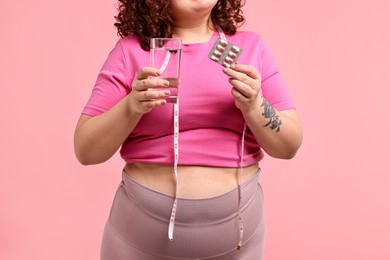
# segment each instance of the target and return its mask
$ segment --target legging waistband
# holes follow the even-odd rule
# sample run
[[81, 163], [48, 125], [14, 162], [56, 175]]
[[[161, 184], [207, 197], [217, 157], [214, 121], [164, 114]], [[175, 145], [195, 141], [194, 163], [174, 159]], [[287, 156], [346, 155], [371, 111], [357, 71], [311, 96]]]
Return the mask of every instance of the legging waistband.
[[[219, 196], [203, 199], [179, 199], [176, 220], [174, 242], [170, 242], [167, 236], [169, 218], [174, 197], [153, 190], [140, 184], [125, 173], [122, 174], [122, 182], [115, 197], [109, 220], [109, 224], [117, 235], [129, 245], [151, 254], [180, 259], [195, 255], [201, 257], [220, 255], [235, 249], [239, 240], [238, 203], [238, 188]], [[255, 233], [258, 228], [263, 222], [262, 203], [263, 199], [261, 189], [258, 181], [259, 171], [241, 185], [242, 206], [241, 213], [243, 224], [245, 230], [242, 241], [244, 245]]]
[[[239, 206], [238, 188], [234, 189], [221, 195], [214, 197], [202, 199], [190, 199], [178, 198], [178, 212], [175, 221], [177, 225], [183, 224], [187, 225], [191, 225], [191, 223], [202, 224], [212, 224], [225, 221], [235, 217]], [[168, 205], [173, 205], [174, 197], [149, 188], [141, 184], [124, 172], [122, 172], [122, 179], [126, 192], [138, 205], [142, 209], [146, 210], [149, 214], [166, 223], [170, 216], [170, 209], [165, 206]], [[257, 185], [260, 171], [260, 168], [256, 173], [243, 183], [241, 185], [241, 201], [242, 209], [244, 211], [259, 185]], [[227, 216], [221, 219], [221, 215]], [[207, 215], [199, 211], [200, 209]], [[194, 216], [197, 216], [196, 220], [194, 220]]]

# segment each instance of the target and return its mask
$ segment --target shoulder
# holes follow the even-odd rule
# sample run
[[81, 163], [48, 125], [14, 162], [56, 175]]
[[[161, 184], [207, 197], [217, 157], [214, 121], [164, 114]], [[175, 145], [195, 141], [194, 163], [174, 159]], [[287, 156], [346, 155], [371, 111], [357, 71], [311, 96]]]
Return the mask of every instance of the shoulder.
[[145, 57], [149, 57], [149, 52], [146, 51], [141, 48], [141, 45], [139, 39], [135, 36], [127, 36], [118, 40], [115, 47], [114, 46], [114, 51], [123, 56], [126, 61], [129, 65], [131, 61], [142, 59], [145, 59]]
[[243, 47], [250, 47], [252, 48], [256, 46], [258, 48], [264, 48], [265, 44], [263, 38], [260, 34], [254, 32], [248, 31], [237, 31], [235, 35], [227, 36], [228, 40], [237, 44]]
[[138, 38], [135, 36], [131, 35], [129, 36], [128, 36], [121, 38], [117, 41], [116, 46], [121, 48], [124, 49], [132, 49], [134, 50], [141, 49], [140, 42]]
[[233, 39], [235, 39], [243, 41], [262, 41], [262, 39], [263, 37], [259, 34], [255, 32], [249, 31], [237, 31], [234, 35], [230, 36]]
[[258, 54], [259, 53], [263, 53], [266, 48], [267, 50], [267, 47], [263, 38], [260, 34], [254, 32], [248, 31], [237, 31], [235, 35], [227, 36], [228, 41], [229, 41], [239, 46], [244, 49], [248, 49], [252, 51], [252, 53]]

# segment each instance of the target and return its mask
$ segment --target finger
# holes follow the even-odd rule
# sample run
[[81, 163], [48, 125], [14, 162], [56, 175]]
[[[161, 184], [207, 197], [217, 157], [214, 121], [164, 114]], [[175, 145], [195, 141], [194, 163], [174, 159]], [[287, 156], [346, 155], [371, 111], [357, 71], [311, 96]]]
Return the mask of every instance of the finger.
[[225, 74], [231, 78], [249, 85], [253, 84], [253, 80], [255, 80], [246, 74], [235, 70], [229, 68], [226, 68], [223, 70]]
[[168, 90], [155, 90], [149, 89], [151, 90], [144, 91], [142, 92], [141, 97], [141, 101], [151, 101], [160, 100], [164, 98], [169, 96], [170, 95], [170, 91]]
[[140, 80], [147, 79], [149, 77], [158, 77], [160, 75], [160, 71], [159, 73], [158, 69], [151, 67], [144, 67], [137, 73], [136, 78], [136, 79]]
[[145, 91], [151, 88], [158, 88], [169, 87], [170, 85], [169, 81], [164, 79], [158, 78], [147, 78], [149, 79], [145, 79], [136, 81], [133, 87], [135, 89], [139, 91]]
[[155, 108], [160, 107], [166, 104], [168, 102], [164, 99], [160, 99], [160, 100], [149, 101], [143, 102], [143, 104], [146, 108], [151, 109]]
[[235, 88], [232, 88], [231, 92], [233, 97], [238, 101], [248, 100], [248, 97], [244, 95], [239, 91]]
[[253, 89], [248, 85], [238, 80], [230, 78], [229, 81], [235, 91], [240, 93], [242, 95], [247, 98], [249, 98], [253, 97], [257, 95], [256, 91]]
[[253, 66], [241, 64], [233, 64], [232, 66], [231, 64], [230, 71], [232, 71], [239, 72], [246, 75], [251, 78], [257, 80], [261, 80], [261, 76], [259, 73]]

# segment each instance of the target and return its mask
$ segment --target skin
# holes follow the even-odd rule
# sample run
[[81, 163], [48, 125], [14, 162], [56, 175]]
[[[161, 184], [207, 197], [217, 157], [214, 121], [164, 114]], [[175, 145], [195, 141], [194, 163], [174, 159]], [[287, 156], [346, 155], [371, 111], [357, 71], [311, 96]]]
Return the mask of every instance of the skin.
[[[136, 126], [143, 115], [166, 104], [165, 99], [158, 99], [169, 95], [169, 91], [160, 89], [167, 86], [170, 82], [155, 77], [160, 76], [157, 69], [149, 67], [143, 67], [137, 74], [132, 83], [132, 91], [123, 99], [106, 112], [94, 117], [82, 114], [76, 127], [74, 138], [75, 152], [79, 161], [85, 165], [102, 163], [112, 157]], [[257, 141], [269, 155], [278, 158], [290, 159], [295, 155], [302, 141], [302, 132], [296, 110], [275, 111], [259, 93], [261, 88], [261, 77], [254, 67], [242, 64], [237, 64], [227, 69], [223, 67], [222, 72], [226, 74], [226, 79], [232, 86], [232, 96], [235, 100], [235, 105], [242, 113], [250, 130], [254, 135]], [[189, 166], [179, 166], [180, 183], [178, 196], [185, 198], [205, 198], [219, 195], [237, 187], [237, 182], [244, 181], [252, 176], [258, 169], [257, 164], [243, 169], [239, 176], [240, 180], [236, 180], [238, 169], [219, 167]], [[174, 37], [182, 39], [184, 43], [199, 43], [209, 41], [215, 30], [210, 22], [209, 16], [217, 0], [172, 0], [172, 7], [174, 22]], [[173, 177], [173, 166], [153, 164], [137, 163], [124, 165], [126, 173], [142, 184], [154, 189], [170, 195], [174, 195], [175, 185]], [[280, 130], [278, 131], [271, 127], [276, 125]], [[161, 88], [157, 90], [149, 90], [152, 88]]]
[[[259, 94], [261, 87], [261, 76], [254, 67], [247, 65], [237, 64], [225, 69], [224, 67], [223, 72], [229, 77], [229, 81], [232, 86], [232, 95], [235, 99], [235, 105], [242, 113], [248, 126], [254, 135], [257, 141], [262, 147], [266, 153], [275, 158], [288, 159], [293, 158], [301, 144], [302, 140], [302, 130], [297, 112], [293, 109], [281, 111], [277, 111], [271, 107], [265, 99]], [[270, 119], [264, 116], [265, 108], [264, 103], [267, 103], [266, 107], [271, 108], [279, 119], [281, 123], [279, 131], [276, 131], [267, 125]]]

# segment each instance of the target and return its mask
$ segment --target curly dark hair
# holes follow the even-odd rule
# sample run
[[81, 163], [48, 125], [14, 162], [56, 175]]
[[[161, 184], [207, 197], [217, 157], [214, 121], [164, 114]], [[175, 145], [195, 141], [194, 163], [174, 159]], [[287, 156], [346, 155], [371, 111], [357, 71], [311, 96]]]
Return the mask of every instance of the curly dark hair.
[[[171, 0], [118, 0], [119, 2], [118, 8], [119, 14], [115, 18], [117, 23], [113, 24], [117, 27], [118, 35], [123, 38], [129, 35], [134, 35], [139, 38], [142, 49], [147, 51], [150, 50], [150, 38], [155, 37], [172, 37], [173, 25], [173, 21], [170, 9], [170, 4]], [[245, 5], [245, 0], [219, 0], [214, 7], [211, 13], [211, 20], [213, 25], [220, 28], [228, 35], [234, 35], [236, 32], [238, 27], [244, 23], [245, 19], [241, 8]]]

